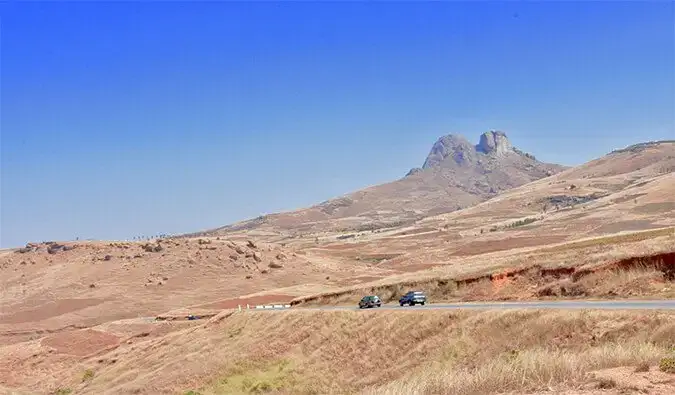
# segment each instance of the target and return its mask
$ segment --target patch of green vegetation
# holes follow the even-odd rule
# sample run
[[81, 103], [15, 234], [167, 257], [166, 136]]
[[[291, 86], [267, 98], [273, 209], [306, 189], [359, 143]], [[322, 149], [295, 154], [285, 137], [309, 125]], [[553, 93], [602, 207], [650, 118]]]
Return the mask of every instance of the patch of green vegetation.
[[60, 388], [55, 391], [55, 395], [67, 395], [72, 393], [72, 390], [69, 388]]
[[82, 382], [91, 380], [94, 376], [94, 371], [90, 369], [86, 369], [83, 375]]
[[659, 369], [664, 372], [669, 373], [675, 373], [675, 356], [670, 356], [672, 357], [666, 357], [662, 358], [659, 362]]
[[201, 393], [193, 390], [189, 390], [184, 393], [184, 395], [202, 395]]
[[[527, 225], [542, 219], [542, 217], [536, 218], [538, 217], [527, 217], [529, 218], [522, 219], [506, 225], [498, 226], [492, 226], [489, 230], [489, 232], [495, 232], [499, 230], [506, 229], [511, 229]], [[481, 228], [481, 233], [483, 233], [483, 231]]]
[[[298, 377], [295, 370], [290, 362], [286, 360], [278, 360], [259, 366], [248, 363], [241, 363], [230, 369], [221, 377], [204, 389], [204, 393], [209, 394], [255, 394], [294, 389], [298, 383]], [[200, 394], [197, 392], [193, 392], [192, 395]]]
[[520, 220], [516, 221], [508, 225], [507, 224], [507, 228], [514, 228], [526, 225], [537, 221], [540, 218], [536, 218], [530, 217], [531, 218], [527, 218]]

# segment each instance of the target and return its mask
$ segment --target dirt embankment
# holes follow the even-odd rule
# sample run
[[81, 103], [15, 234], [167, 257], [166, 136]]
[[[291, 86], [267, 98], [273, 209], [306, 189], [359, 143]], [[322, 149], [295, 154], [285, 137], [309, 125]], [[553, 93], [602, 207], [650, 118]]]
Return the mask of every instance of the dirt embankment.
[[424, 290], [432, 301], [524, 300], [552, 297], [596, 297], [600, 298], [653, 296], [668, 297], [675, 296], [675, 252], [629, 258], [590, 267], [548, 267], [534, 266], [509, 270], [474, 277], [458, 278], [441, 278], [417, 282], [413, 281], [360, 289], [353, 289], [293, 299], [291, 305], [307, 304], [312, 305], [350, 303], [354, 303], [365, 294], [377, 294], [385, 302], [395, 301], [408, 290], [415, 289]]

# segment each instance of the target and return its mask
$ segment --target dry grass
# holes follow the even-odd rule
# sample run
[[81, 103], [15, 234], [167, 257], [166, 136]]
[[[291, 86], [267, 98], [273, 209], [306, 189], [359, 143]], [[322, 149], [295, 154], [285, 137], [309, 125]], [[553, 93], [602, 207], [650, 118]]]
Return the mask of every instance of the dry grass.
[[661, 354], [664, 350], [648, 343], [633, 342], [625, 344], [606, 344], [579, 351], [535, 349], [498, 356], [477, 369], [439, 369], [424, 371], [426, 373], [397, 381], [366, 393], [371, 394], [417, 394], [421, 395], [444, 394], [486, 394], [516, 391], [521, 392], [539, 390], [553, 387], [566, 388], [580, 387], [587, 379], [587, 373], [594, 370], [637, 363], [644, 364], [653, 363], [656, 355]]
[[665, 236], [671, 236], [675, 234], [675, 228], [671, 227], [667, 227], [658, 229], [643, 231], [606, 236], [594, 237], [575, 241], [548, 248], [544, 248], [541, 252], [547, 253], [568, 250], [581, 249], [589, 247], [621, 244], [638, 242]]
[[457, 393], [487, 394], [508, 390], [536, 390], [551, 387], [575, 387], [582, 383], [587, 372], [595, 369], [658, 363], [675, 343], [675, 322], [673, 314], [652, 312], [528, 311], [413, 311], [380, 313], [373, 311], [333, 311], [243, 312], [215, 318], [207, 324], [138, 344], [132, 349], [124, 347], [81, 364], [101, 365], [95, 361], [116, 359], [116, 363], [103, 365], [89, 381], [83, 383], [81, 366], [69, 374], [62, 372], [53, 377], [73, 377], [53, 384], [74, 389], [73, 393], [103, 394], [156, 393], [236, 394], [269, 391], [284, 394], [365, 393], [418, 394]]
[[624, 297], [641, 296], [652, 297], [657, 296], [661, 298], [671, 298], [675, 297], [675, 283], [666, 280], [662, 271], [653, 268], [646, 265], [642, 265], [630, 270], [622, 270], [618, 269], [605, 272], [594, 273], [586, 277], [580, 279], [577, 284], [583, 291], [582, 295], [595, 296], [615, 296]]

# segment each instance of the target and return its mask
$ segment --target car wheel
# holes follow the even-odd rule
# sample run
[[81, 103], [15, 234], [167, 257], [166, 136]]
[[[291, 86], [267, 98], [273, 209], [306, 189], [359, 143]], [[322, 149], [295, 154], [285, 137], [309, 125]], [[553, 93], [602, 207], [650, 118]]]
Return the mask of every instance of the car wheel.
[[421, 302], [421, 305], [424, 306], [425, 304], [425, 302]]
[[403, 307], [404, 305], [404, 303], [400, 303], [400, 307]]

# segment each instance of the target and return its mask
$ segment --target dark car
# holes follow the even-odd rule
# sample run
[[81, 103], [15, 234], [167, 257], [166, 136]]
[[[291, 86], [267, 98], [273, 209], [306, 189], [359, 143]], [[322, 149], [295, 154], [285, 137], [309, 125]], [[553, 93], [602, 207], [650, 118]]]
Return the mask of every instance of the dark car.
[[399, 302], [400, 306], [404, 306], [406, 303], [410, 306], [414, 306], [416, 304], [425, 305], [426, 301], [426, 295], [421, 291], [411, 291], [400, 297]]
[[360, 300], [359, 304], [359, 308], [365, 308], [380, 307], [382, 303], [381, 302], [380, 298], [377, 296], [365, 296]]

